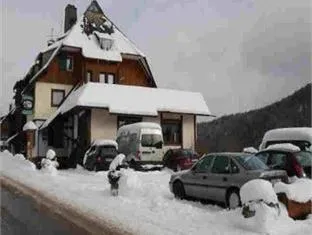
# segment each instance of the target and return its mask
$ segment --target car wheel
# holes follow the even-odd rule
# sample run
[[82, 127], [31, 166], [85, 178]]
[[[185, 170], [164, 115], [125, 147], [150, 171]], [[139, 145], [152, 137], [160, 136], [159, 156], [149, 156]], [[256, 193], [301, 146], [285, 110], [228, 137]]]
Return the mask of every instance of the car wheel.
[[230, 209], [234, 209], [240, 206], [241, 204], [239, 193], [238, 189], [230, 189], [232, 190], [228, 191], [227, 196], [227, 207]]
[[185, 198], [185, 192], [183, 184], [181, 181], [177, 181], [173, 183], [173, 192], [176, 198], [183, 199]]

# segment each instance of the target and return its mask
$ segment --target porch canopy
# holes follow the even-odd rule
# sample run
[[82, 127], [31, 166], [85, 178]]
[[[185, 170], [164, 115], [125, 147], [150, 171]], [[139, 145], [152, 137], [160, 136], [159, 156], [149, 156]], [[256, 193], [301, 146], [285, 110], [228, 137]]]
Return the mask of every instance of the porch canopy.
[[110, 113], [117, 114], [148, 116], [158, 116], [158, 112], [166, 112], [207, 116], [212, 116], [212, 115], [201, 93], [167, 89], [135, 86], [99, 83], [88, 82], [71, 92], [55, 113], [41, 126], [41, 130], [46, 127], [59, 115], [63, 115], [76, 107], [95, 108], [106, 108]]

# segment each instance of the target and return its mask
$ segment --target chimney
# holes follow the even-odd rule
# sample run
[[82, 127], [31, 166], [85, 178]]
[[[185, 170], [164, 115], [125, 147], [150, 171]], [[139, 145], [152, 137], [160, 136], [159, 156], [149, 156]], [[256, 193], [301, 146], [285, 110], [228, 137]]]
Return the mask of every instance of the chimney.
[[68, 4], [65, 9], [65, 14], [64, 29], [64, 33], [65, 33], [76, 23], [77, 19], [77, 9], [74, 5]]

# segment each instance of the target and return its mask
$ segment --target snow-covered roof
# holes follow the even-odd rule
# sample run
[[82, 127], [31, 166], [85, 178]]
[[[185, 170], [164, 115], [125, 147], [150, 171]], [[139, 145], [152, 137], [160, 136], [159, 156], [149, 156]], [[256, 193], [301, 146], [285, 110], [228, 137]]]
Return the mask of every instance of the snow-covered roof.
[[35, 124], [34, 122], [30, 121], [28, 121], [23, 127], [23, 131], [32, 130], [37, 130], [38, 128]]
[[110, 146], [116, 146], [114, 147], [118, 148], [118, 145], [116, 141], [115, 140], [107, 139], [97, 139], [93, 141], [92, 144], [92, 145], [97, 146], [105, 146], [103, 145], [107, 146], [105, 145]]
[[158, 112], [165, 112], [200, 115], [212, 115], [201, 93], [157, 88], [152, 88], [136, 86], [132, 86], [112, 84], [98, 83], [89, 82], [71, 93], [53, 115], [42, 125], [41, 129], [46, 127], [57, 115], [66, 113], [75, 107], [107, 108], [110, 113], [119, 114], [150, 116], [158, 116]]
[[300, 148], [298, 146], [288, 143], [283, 143], [281, 144], [274, 144], [269, 146], [264, 150], [277, 150], [289, 152], [296, 152], [300, 151]]

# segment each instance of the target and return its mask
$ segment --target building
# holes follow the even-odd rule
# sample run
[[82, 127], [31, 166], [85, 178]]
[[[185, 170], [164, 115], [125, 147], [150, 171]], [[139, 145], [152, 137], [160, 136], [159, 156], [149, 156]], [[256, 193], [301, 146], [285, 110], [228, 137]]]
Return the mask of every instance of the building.
[[76, 148], [80, 148], [78, 155], [82, 154], [92, 141], [99, 138], [115, 139], [118, 127], [122, 125], [142, 121], [148, 121], [160, 123], [163, 129], [165, 145], [167, 148], [174, 147], [194, 148], [196, 140], [196, 115], [211, 115], [202, 95], [198, 93], [157, 88], [156, 84], [145, 55], [124, 35], [112, 21], [106, 17], [98, 3], [94, 0], [90, 4], [82, 17], [77, 20], [77, 11], [74, 5], [67, 5], [65, 9], [65, 18], [64, 35], [54, 40], [50, 40], [46, 49], [40, 52], [28, 73], [22, 81], [23, 86], [22, 97], [32, 97], [33, 104], [27, 106], [32, 107], [27, 114], [27, 121], [31, 120], [38, 126], [33, 143], [33, 156], [44, 156], [48, 148], [52, 148], [56, 151], [58, 156], [70, 156]]

